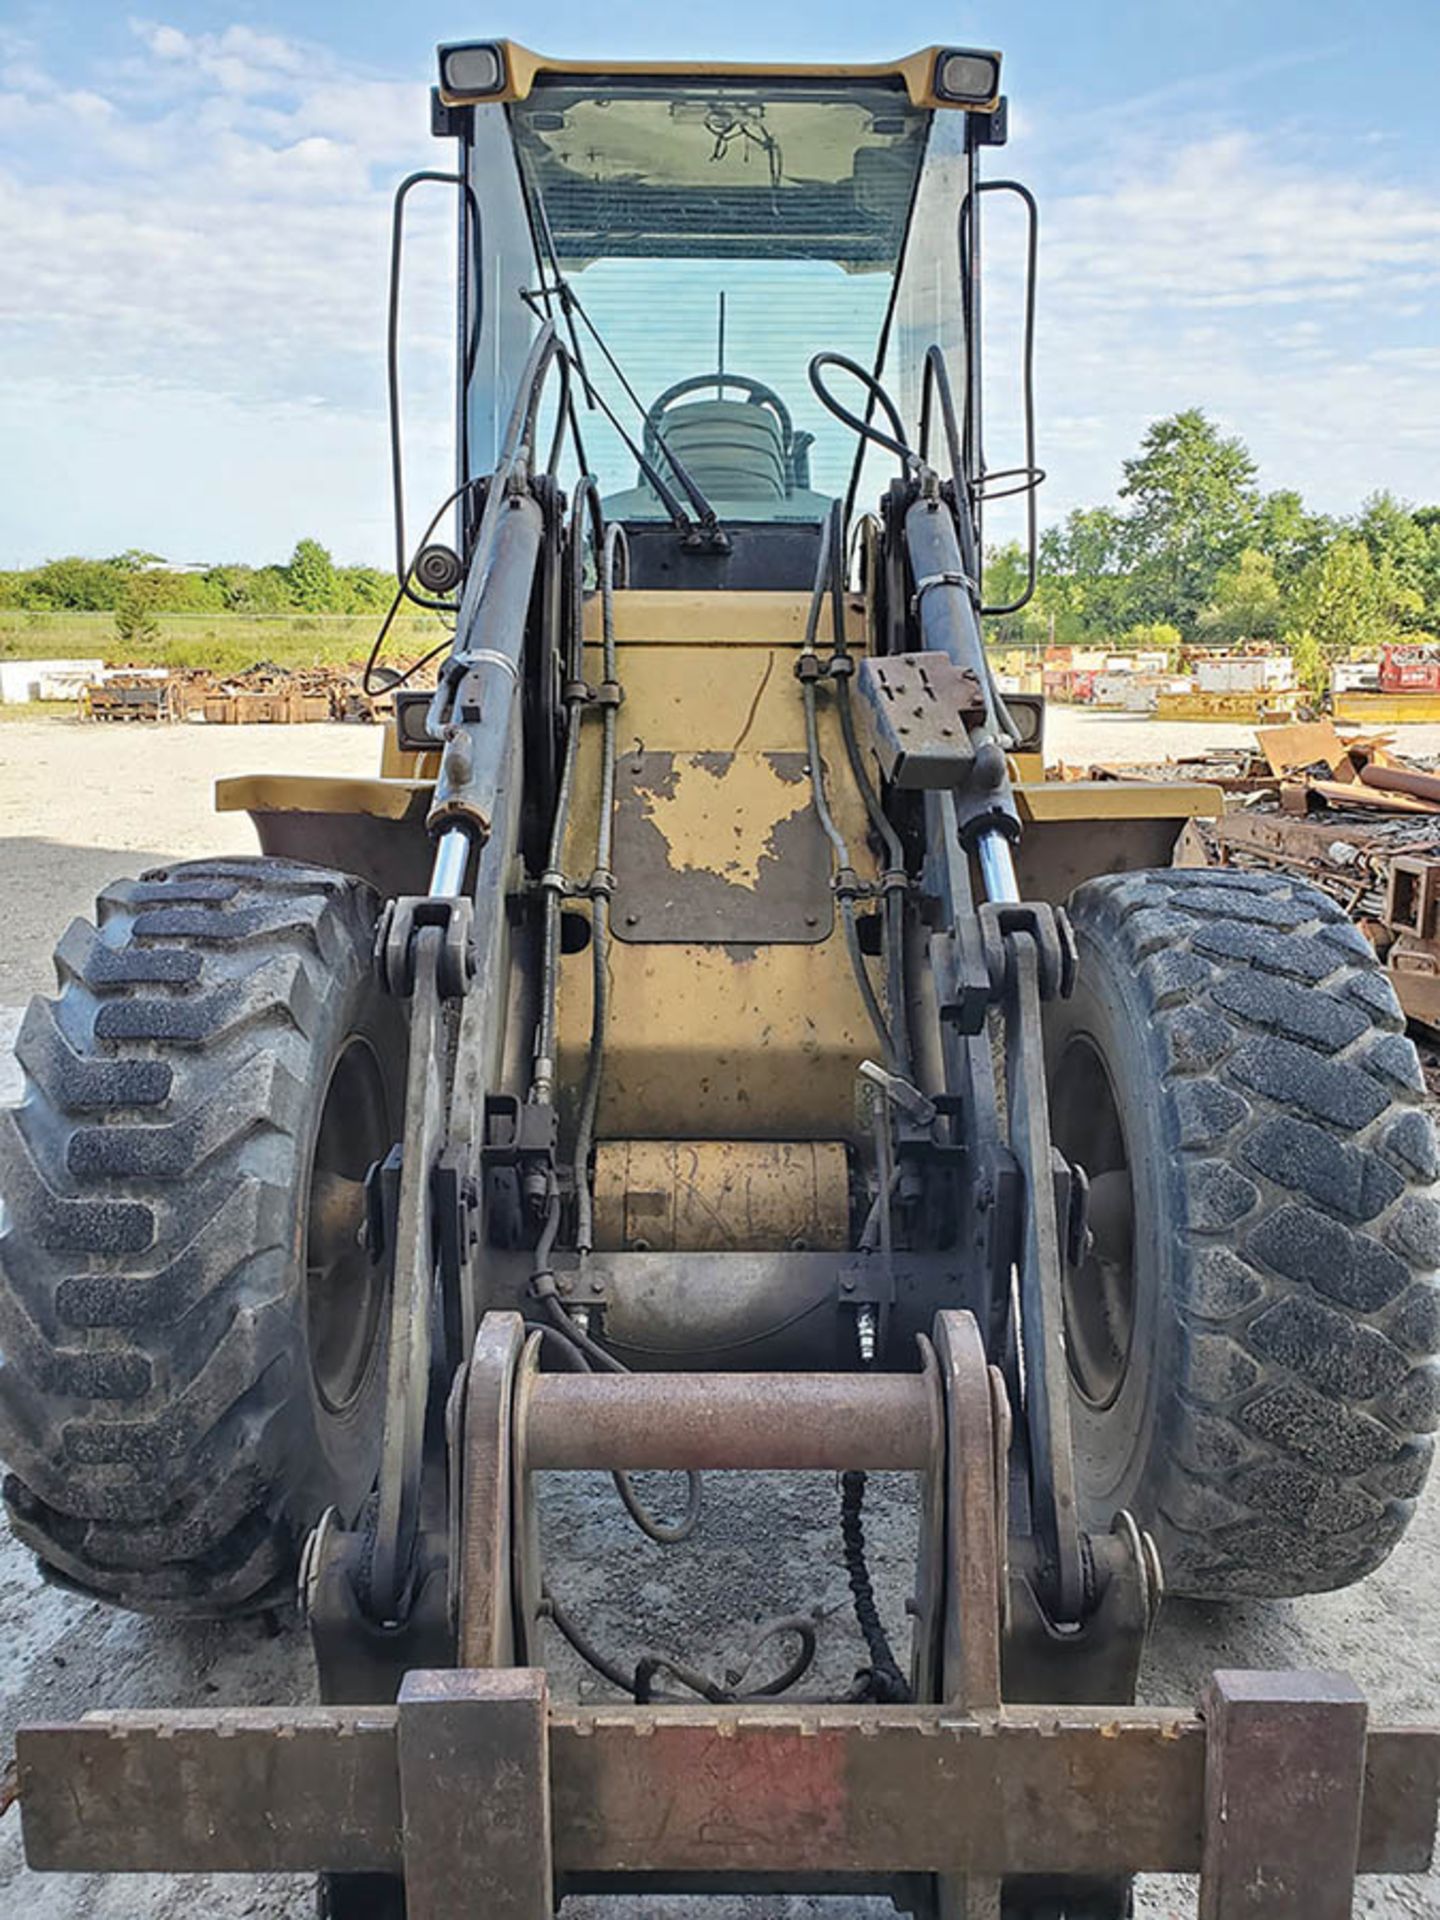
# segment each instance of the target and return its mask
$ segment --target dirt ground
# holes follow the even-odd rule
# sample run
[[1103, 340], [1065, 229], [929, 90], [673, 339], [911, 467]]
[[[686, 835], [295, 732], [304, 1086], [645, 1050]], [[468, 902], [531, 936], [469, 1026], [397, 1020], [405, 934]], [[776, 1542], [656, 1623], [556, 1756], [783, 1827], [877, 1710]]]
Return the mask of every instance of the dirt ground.
[[[370, 728], [106, 729], [52, 721], [0, 726], [0, 1101], [19, 1092], [8, 1047], [28, 994], [52, 986], [49, 951], [71, 916], [88, 913], [100, 884], [164, 860], [254, 847], [245, 817], [211, 815], [209, 784], [216, 774], [255, 770], [368, 773], [378, 761], [378, 735]], [[739, 1659], [758, 1619], [817, 1606], [824, 1613], [822, 1680], [843, 1685], [859, 1660], [840, 1557], [836, 1491], [829, 1479], [796, 1476], [760, 1486], [711, 1475], [706, 1513], [696, 1546], [665, 1551], [642, 1540], [621, 1516], [607, 1480], [574, 1477], [546, 1493], [546, 1524], [559, 1591], [607, 1649], [632, 1658], [646, 1644], [691, 1653], [714, 1667]], [[0, 1536], [0, 1757], [17, 1721], [72, 1716], [95, 1706], [209, 1705], [299, 1701], [312, 1696], [306, 1646], [292, 1619], [220, 1627], [163, 1625], [123, 1615], [43, 1585], [24, 1551]], [[1350, 1592], [1279, 1605], [1168, 1605], [1146, 1660], [1142, 1697], [1158, 1703], [1189, 1703], [1213, 1666], [1315, 1666], [1348, 1669], [1387, 1718], [1434, 1718], [1440, 1662], [1440, 1492], [1433, 1487], [1408, 1537], [1381, 1571]], [[22, 1867], [18, 1817], [0, 1821], [0, 1884], [13, 1914], [32, 1920], [299, 1920], [313, 1911], [305, 1881], [35, 1878]], [[1051, 754], [1070, 762], [1144, 760], [1245, 739], [1248, 729], [1140, 722], [1119, 714], [1051, 713]], [[566, 1914], [765, 1920], [806, 1913], [846, 1920], [891, 1912], [888, 1902], [769, 1900], [722, 1903], [667, 1899], [567, 1903]], [[902, 1484], [873, 1483], [866, 1524], [877, 1587], [897, 1640], [913, 1545], [913, 1513]], [[1440, 1914], [1440, 1874], [1419, 1879], [1363, 1881], [1355, 1912], [1390, 1919]], [[1150, 1920], [1194, 1914], [1194, 1889], [1155, 1880], [1142, 1886], [1140, 1911]], [[1403, 729], [1400, 751], [1440, 752], [1440, 728]], [[571, 1664], [557, 1658], [558, 1685], [589, 1690]]]

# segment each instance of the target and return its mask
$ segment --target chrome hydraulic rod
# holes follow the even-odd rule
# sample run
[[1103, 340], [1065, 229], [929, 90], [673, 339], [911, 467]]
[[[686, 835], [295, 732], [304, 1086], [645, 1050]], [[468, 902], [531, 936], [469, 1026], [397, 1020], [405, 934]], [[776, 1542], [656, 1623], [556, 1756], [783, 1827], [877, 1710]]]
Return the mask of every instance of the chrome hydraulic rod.
[[442, 899], [458, 898], [462, 895], [471, 847], [471, 836], [464, 828], [454, 827], [442, 833], [436, 845], [429, 890], [430, 897]]
[[980, 834], [977, 843], [977, 854], [986, 900], [998, 904], [1017, 903], [1020, 897], [1011, 844], [1002, 833], [991, 831]]

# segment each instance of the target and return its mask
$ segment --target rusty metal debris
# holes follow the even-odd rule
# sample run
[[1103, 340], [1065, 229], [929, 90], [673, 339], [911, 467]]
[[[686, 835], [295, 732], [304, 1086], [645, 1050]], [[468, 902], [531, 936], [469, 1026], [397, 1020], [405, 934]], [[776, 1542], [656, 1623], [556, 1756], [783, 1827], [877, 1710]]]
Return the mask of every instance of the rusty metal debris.
[[155, 723], [170, 722], [181, 717], [174, 678], [139, 672], [111, 674], [84, 687], [79, 697], [80, 718], [93, 721]]
[[341, 721], [369, 722], [381, 717], [383, 704], [363, 692], [358, 675], [326, 668], [284, 669], [266, 662], [238, 674], [221, 676], [204, 669], [178, 669], [167, 673], [142, 670], [111, 672], [83, 687], [79, 702], [80, 716], [86, 720], [164, 722], [202, 720], [207, 724], [292, 724]]
[[1222, 817], [1193, 819], [1177, 846], [1176, 864], [1282, 871], [1309, 882], [1334, 898], [1369, 940], [1382, 960], [1408, 1020], [1421, 1028], [1440, 1035], [1440, 772], [1395, 755], [1388, 734], [1340, 734], [1327, 719], [1256, 730], [1256, 748], [1213, 749], [1202, 755], [1153, 767], [1090, 767], [1087, 779], [1195, 779], [1219, 786], [1228, 798]]

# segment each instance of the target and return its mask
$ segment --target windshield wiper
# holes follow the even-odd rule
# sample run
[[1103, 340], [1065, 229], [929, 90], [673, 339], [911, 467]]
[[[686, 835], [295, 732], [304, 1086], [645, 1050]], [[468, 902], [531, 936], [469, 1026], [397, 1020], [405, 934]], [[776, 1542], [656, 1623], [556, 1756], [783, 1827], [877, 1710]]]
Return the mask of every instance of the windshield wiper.
[[587, 402], [605, 415], [635, 459], [688, 547], [730, 552], [732, 542], [710, 502], [666, 441], [662, 428], [655, 426], [656, 438], [674, 478], [698, 520], [693, 521], [642, 446], [638, 446], [590, 377], [574, 320], [577, 315], [619, 381], [643, 422], [648, 418], [647, 409], [563, 272], [543, 202], [535, 195], [531, 202], [549, 266], [549, 278], [543, 270], [539, 292], [522, 294], [529, 304], [543, 298], [548, 312], [552, 297], [558, 300]]
[[[692, 536], [698, 534], [703, 542], [723, 551], [729, 551], [730, 541], [712, 506], [667, 441], [663, 430], [657, 422], [654, 429], [656, 439], [677, 483], [686, 495], [699, 520], [699, 527], [690, 529]], [[559, 296], [563, 310], [568, 314], [571, 309], [577, 314], [624, 388], [643, 420], [648, 418], [647, 411], [614, 355], [569, 282], [557, 276]], [[658, 477], [647, 455], [625, 435], [627, 443], [653, 485], [659, 490]], [[607, 413], [603, 400], [597, 393], [596, 398]]]

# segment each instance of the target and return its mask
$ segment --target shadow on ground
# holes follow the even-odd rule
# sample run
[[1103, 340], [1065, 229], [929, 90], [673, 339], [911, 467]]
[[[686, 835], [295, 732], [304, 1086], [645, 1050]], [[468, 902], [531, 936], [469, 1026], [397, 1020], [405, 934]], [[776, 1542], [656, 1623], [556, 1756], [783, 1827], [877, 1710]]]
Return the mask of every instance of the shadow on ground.
[[23, 1005], [32, 992], [49, 990], [54, 981], [50, 955], [64, 928], [78, 915], [93, 918], [95, 895], [116, 878], [133, 877], [174, 857], [158, 851], [69, 844], [40, 836], [7, 836], [0, 839], [0, 900], [3, 904], [3, 937], [0, 941], [0, 1004]]

